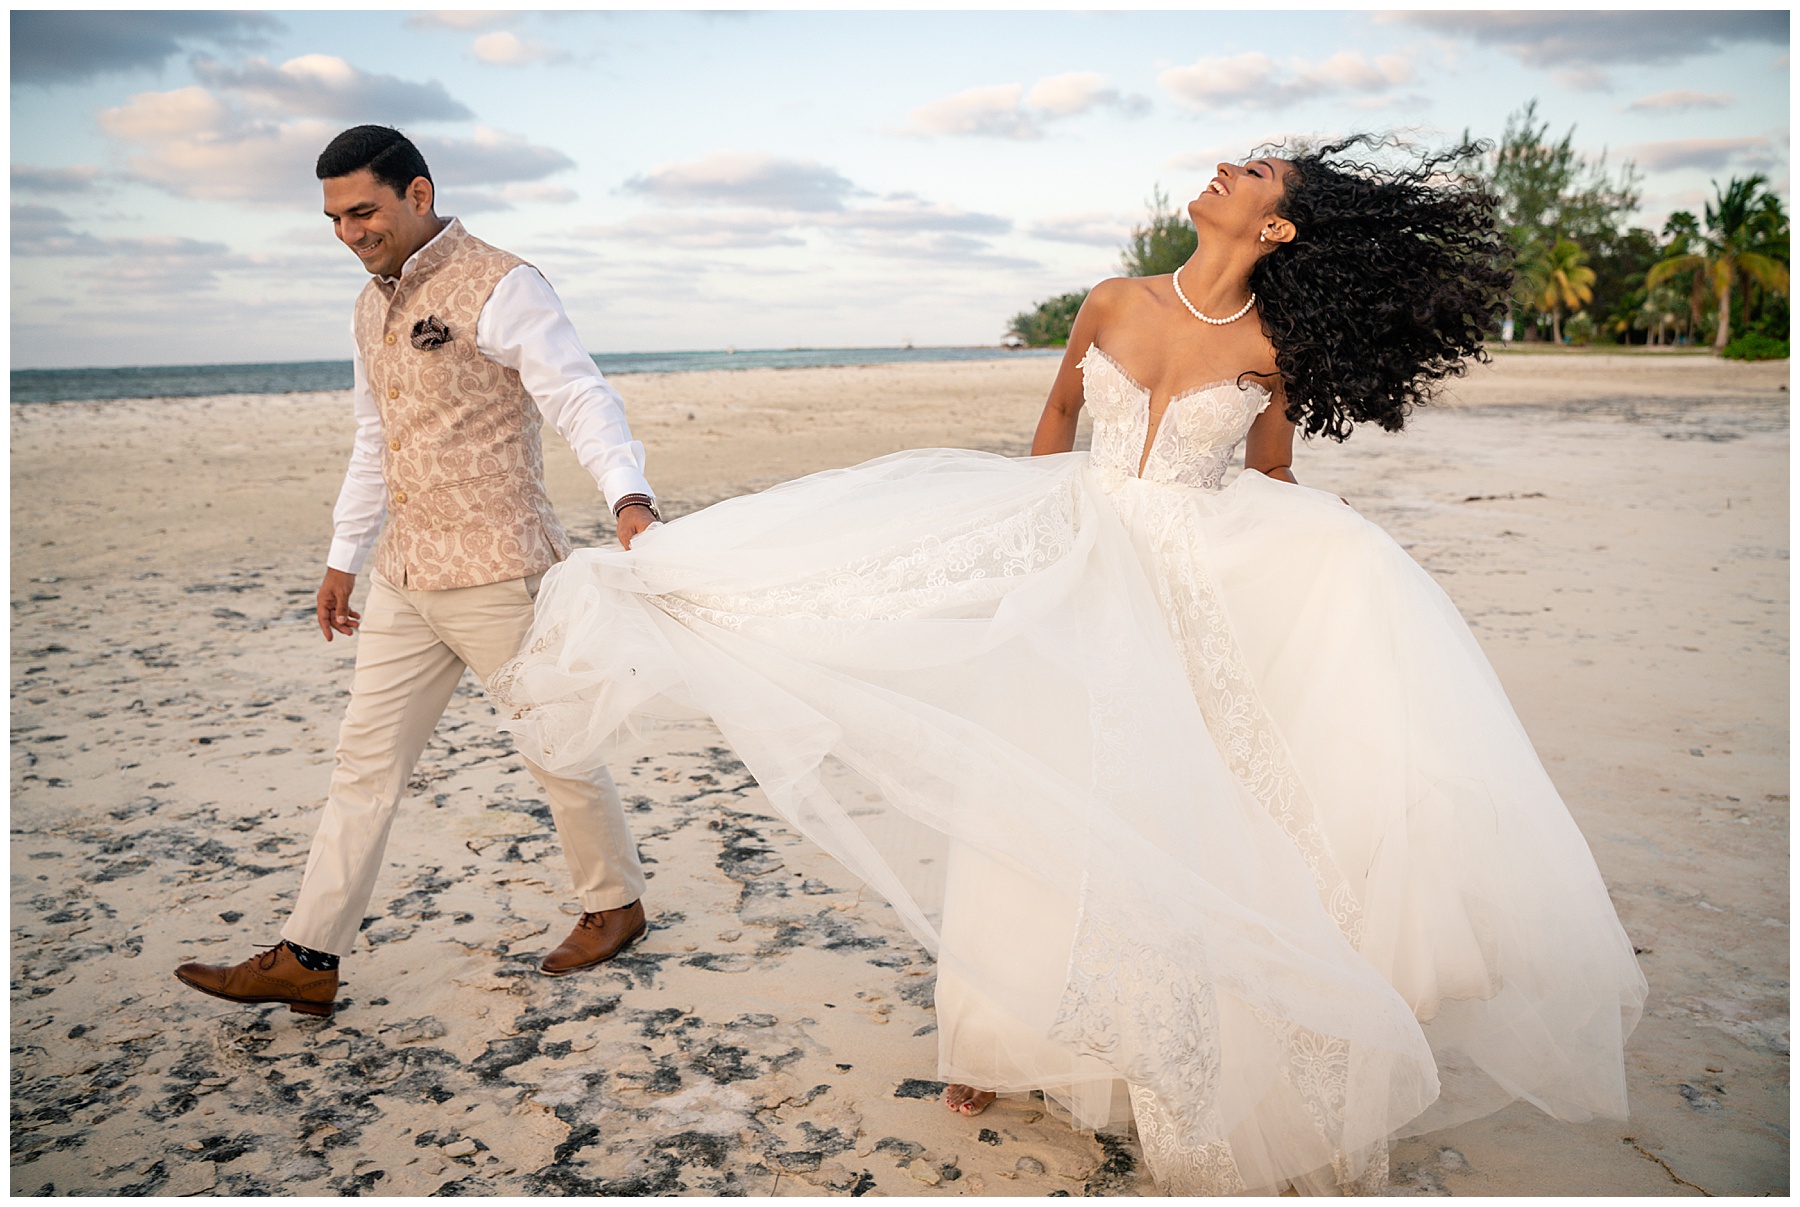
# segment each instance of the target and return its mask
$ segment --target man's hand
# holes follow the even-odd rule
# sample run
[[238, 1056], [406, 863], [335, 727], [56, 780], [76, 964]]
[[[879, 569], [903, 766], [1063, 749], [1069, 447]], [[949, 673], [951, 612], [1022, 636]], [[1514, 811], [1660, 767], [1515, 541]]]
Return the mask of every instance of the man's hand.
[[317, 619], [326, 640], [333, 641], [333, 631], [346, 636], [354, 636], [360, 620], [360, 614], [350, 609], [349, 604], [357, 576], [343, 571], [328, 568], [317, 594]]
[[649, 507], [642, 504], [629, 504], [620, 510], [616, 518], [618, 538], [623, 547], [629, 551], [633, 540], [656, 521], [656, 517]]

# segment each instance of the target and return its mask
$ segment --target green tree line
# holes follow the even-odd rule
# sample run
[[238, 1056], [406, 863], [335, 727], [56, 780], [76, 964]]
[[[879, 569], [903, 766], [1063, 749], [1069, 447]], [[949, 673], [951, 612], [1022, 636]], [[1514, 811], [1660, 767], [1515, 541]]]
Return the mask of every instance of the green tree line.
[[[1493, 151], [1461, 168], [1491, 188], [1500, 201], [1498, 219], [1515, 252], [1516, 281], [1505, 326], [1492, 337], [1529, 343], [1708, 346], [1725, 355], [1751, 358], [1786, 357], [1789, 337], [1789, 216], [1763, 173], [1717, 183], [1700, 216], [1677, 210], [1657, 232], [1631, 223], [1641, 199], [1639, 173], [1629, 160], [1613, 172], [1604, 154], [1591, 160], [1574, 147], [1574, 127], [1555, 139], [1533, 100], [1511, 116]], [[1193, 252], [1197, 239], [1185, 214], [1159, 189], [1153, 191], [1146, 220], [1134, 227], [1120, 253], [1124, 275], [1143, 276], [1174, 272]], [[1039, 303], [1013, 317], [1008, 331], [1029, 346], [1063, 346], [1086, 291], [1079, 289]]]

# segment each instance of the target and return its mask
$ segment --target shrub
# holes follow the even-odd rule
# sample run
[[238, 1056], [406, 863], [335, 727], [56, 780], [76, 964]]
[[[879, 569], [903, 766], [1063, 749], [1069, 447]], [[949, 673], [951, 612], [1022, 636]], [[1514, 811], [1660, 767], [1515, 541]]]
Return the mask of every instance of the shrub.
[[1150, 214], [1146, 223], [1134, 227], [1122, 252], [1122, 265], [1127, 275], [1137, 277], [1175, 273], [1194, 253], [1197, 246], [1197, 234], [1184, 209], [1172, 206], [1166, 194], [1159, 187], [1154, 190], [1150, 203]]
[[1022, 312], [1014, 316], [1007, 330], [1023, 339], [1030, 347], [1056, 347], [1066, 345], [1076, 316], [1087, 295], [1087, 289], [1066, 293], [1036, 304], [1032, 310]]
[[1596, 331], [1595, 321], [1587, 311], [1583, 310], [1570, 317], [1564, 325], [1564, 333], [1569, 343], [1576, 346], [1584, 346], [1594, 342]]
[[1788, 341], [1791, 326], [1789, 300], [1785, 295], [1765, 293], [1756, 319], [1744, 333], [1756, 332], [1775, 340]]
[[1751, 361], [1758, 360], [1789, 359], [1789, 342], [1785, 340], [1776, 340], [1757, 332], [1735, 338], [1720, 353], [1727, 358]]

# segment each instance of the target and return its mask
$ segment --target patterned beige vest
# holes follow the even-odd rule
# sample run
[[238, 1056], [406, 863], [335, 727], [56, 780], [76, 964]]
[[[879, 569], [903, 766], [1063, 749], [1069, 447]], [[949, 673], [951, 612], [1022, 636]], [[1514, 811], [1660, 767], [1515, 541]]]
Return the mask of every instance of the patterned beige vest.
[[[471, 237], [454, 218], [444, 232], [421, 252], [410, 270], [396, 282], [372, 278], [356, 302], [354, 330], [384, 427], [383, 473], [387, 492], [387, 523], [376, 551], [375, 568], [395, 584], [422, 591], [481, 585], [540, 573], [569, 554], [571, 546], [549, 503], [544, 484], [540, 414], [516, 372], [489, 361], [477, 350], [477, 322], [482, 309], [502, 277], [525, 261]], [[433, 317], [447, 328], [448, 340], [437, 347], [415, 347], [414, 326]]]

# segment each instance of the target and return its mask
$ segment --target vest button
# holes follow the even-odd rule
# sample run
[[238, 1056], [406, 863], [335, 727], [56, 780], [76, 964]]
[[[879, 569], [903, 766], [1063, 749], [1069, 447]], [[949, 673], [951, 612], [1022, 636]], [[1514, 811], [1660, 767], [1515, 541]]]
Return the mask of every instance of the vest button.
[[390, 386], [388, 390], [388, 397], [391, 399], [397, 399], [399, 391], [397, 387]]
[[396, 503], [403, 504], [407, 501], [407, 494], [403, 491], [396, 491], [394, 497]]
[[397, 439], [391, 439], [389, 442], [389, 446], [391, 450], [398, 451], [401, 446], [401, 442]]
[[390, 332], [385, 337], [385, 344], [392, 345], [396, 343], [396, 335]]

